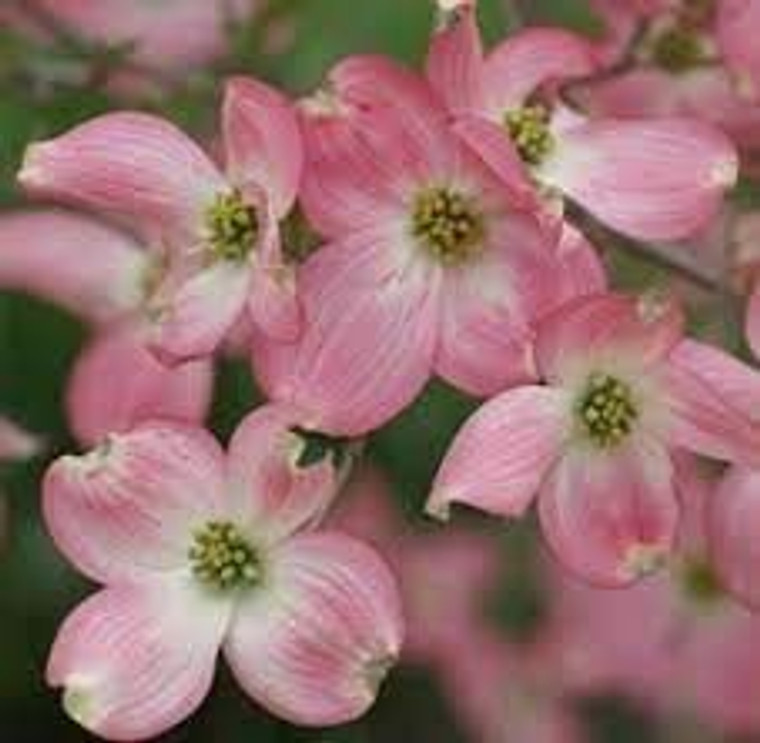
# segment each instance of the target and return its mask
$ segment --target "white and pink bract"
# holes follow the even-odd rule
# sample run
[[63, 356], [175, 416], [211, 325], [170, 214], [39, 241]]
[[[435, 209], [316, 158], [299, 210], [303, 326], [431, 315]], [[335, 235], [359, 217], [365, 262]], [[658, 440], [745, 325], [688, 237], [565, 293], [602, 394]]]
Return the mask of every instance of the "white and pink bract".
[[44, 482], [44, 514], [57, 546], [84, 574], [104, 586], [70, 615], [59, 631], [48, 662], [47, 682], [62, 689], [67, 712], [89, 730], [109, 739], [131, 741], [153, 737], [180, 722], [197, 708], [210, 688], [220, 650], [243, 689], [271, 712], [298, 724], [323, 726], [355, 719], [372, 704], [381, 681], [399, 654], [403, 630], [400, 603], [393, 575], [371, 548], [341, 533], [314, 528], [340, 483], [332, 458], [304, 466], [299, 465], [304, 443], [293, 430], [300, 422], [287, 410], [269, 405], [250, 414], [237, 429], [226, 456], [213, 437], [202, 429], [166, 423], [142, 424], [126, 434], [116, 434], [85, 455], [60, 457], [50, 468]]

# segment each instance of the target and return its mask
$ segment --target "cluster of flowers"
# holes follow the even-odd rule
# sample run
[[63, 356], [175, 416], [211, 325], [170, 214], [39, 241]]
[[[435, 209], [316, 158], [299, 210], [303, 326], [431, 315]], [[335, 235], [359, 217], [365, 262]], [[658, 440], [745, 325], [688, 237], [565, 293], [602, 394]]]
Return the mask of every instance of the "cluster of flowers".
[[[760, 27], [757, 2], [598, 2], [614, 33], [602, 44], [553, 27], [525, 29], [484, 53], [473, 0], [440, 0], [424, 75], [382, 57], [356, 56], [338, 63], [320, 92], [297, 102], [253, 78], [229, 79], [222, 102], [220, 164], [171, 123], [140, 112], [109, 113], [28, 149], [18, 179], [28, 194], [81, 212], [45, 208], [0, 219], [0, 284], [47, 297], [84, 316], [97, 328], [70, 379], [67, 402], [72, 429], [91, 452], [54, 461], [43, 483], [45, 521], [57, 545], [81, 572], [105, 586], [64, 621], [48, 662], [48, 682], [64, 689], [65, 708], [80, 724], [109, 739], [132, 740], [154, 736], [187, 716], [207, 693], [220, 647], [242, 687], [269, 710], [298, 724], [323, 725], [349, 720], [365, 712], [403, 645], [402, 601], [391, 570], [373, 549], [322, 521], [360, 447], [355, 443], [409, 406], [434, 374], [485, 403], [457, 434], [433, 484], [426, 511], [445, 519], [456, 502], [514, 519], [536, 500], [543, 536], [560, 563], [596, 586], [625, 587], [670, 561], [700, 492], [688, 475], [694, 453], [730, 464], [710, 501], [701, 543], [724, 587], [749, 606], [760, 604], [753, 514], [760, 504], [760, 382], [759, 373], [722, 350], [684, 337], [682, 309], [671, 296], [629, 296], [611, 290], [597, 252], [580, 229], [590, 219], [637, 242], [686, 241], [713, 224], [760, 134], [760, 58], [749, 29]], [[223, 352], [246, 353], [269, 403], [242, 420], [226, 455], [201, 425], [209, 404], [214, 357]], [[760, 296], [752, 216], [741, 215], [733, 271], [750, 294], [747, 331], [753, 348], [760, 347]]]

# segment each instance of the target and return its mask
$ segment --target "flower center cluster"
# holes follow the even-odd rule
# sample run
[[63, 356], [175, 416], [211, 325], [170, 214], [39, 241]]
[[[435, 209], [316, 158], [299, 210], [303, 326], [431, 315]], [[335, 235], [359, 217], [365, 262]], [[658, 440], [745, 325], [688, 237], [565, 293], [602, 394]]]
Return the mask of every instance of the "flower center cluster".
[[698, 559], [688, 561], [684, 567], [682, 578], [682, 589], [688, 598], [703, 606], [717, 603], [724, 594], [716, 575], [706, 560]]
[[554, 146], [554, 138], [549, 127], [550, 119], [550, 110], [541, 104], [535, 105], [528, 105], [508, 111], [505, 116], [504, 122], [510, 137], [523, 161], [531, 165], [540, 165], [551, 152]]
[[188, 553], [194, 575], [204, 585], [220, 590], [226, 590], [254, 585], [261, 578], [261, 566], [256, 552], [234, 524], [226, 521], [211, 521], [193, 534], [193, 543]]
[[421, 192], [415, 202], [412, 219], [412, 233], [429, 253], [442, 263], [448, 265], [458, 264], [473, 256], [481, 247], [484, 230], [482, 214], [478, 211], [471, 198], [446, 187], [435, 187]]
[[638, 417], [638, 413], [630, 387], [614, 377], [606, 374], [593, 374], [590, 378], [586, 389], [579, 402], [578, 413], [580, 421], [585, 432], [595, 445], [605, 448], [616, 446], [630, 434]]
[[709, 61], [709, 56], [705, 46], [704, 35], [714, 18], [715, 10], [715, 0], [683, 0], [671, 24], [654, 36], [651, 49], [651, 55], [654, 62], [661, 67], [675, 74], [686, 72]]
[[257, 240], [259, 229], [259, 222], [256, 210], [247, 204], [238, 189], [218, 194], [206, 211], [205, 220], [209, 253], [216, 259], [234, 261], [241, 261], [246, 258]]
[[703, 44], [698, 31], [689, 25], [675, 25], [662, 33], [654, 40], [652, 54], [655, 64], [673, 73], [680, 73], [688, 71], [702, 64], [705, 60]]

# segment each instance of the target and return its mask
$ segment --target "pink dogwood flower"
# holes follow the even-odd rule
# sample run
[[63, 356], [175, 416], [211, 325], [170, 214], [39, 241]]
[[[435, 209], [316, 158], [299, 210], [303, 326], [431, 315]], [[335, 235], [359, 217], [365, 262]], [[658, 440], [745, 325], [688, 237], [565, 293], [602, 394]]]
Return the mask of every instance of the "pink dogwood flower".
[[475, 17], [475, 3], [461, 2], [453, 9], [443, 9], [439, 28], [433, 39], [428, 60], [428, 76], [452, 115], [454, 129], [527, 199], [556, 201], [563, 196], [576, 203], [610, 227], [632, 237], [647, 240], [680, 239], [699, 229], [715, 214], [725, 193], [736, 181], [738, 165], [734, 147], [722, 132], [701, 122], [685, 118], [654, 119], [590, 118], [567, 106], [561, 94], [561, 84], [584, 78], [598, 71], [598, 62], [590, 42], [562, 29], [532, 28], [513, 35], [484, 57]]
[[502, 743], [513, 740], [523, 743], [584, 743], [589, 737], [562, 686], [554, 658], [549, 657], [550, 663], [536, 662], [530, 646], [524, 647], [508, 642], [491, 629], [482, 626], [471, 637], [467, 653], [460, 654], [446, 667], [441, 669], [440, 682], [445, 695], [473, 741], [480, 743]]
[[760, 6], [756, 0], [716, 0], [716, 37], [725, 62], [746, 89], [748, 94], [756, 100], [760, 100], [760, 55], [755, 32], [760, 24]]
[[[712, 521], [710, 533], [714, 564], [720, 577], [732, 594], [755, 611], [760, 605], [760, 587], [756, 571], [760, 560], [757, 553], [756, 515], [760, 498], [760, 473], [757, 469], [737, 466], [730, 469], [721, 482], [711, 514]], [[752, 396], [757, 399], [756, 391]]]
[[140, 420], [163, 418], [199, 424], [206, 415], [211, 399], [213, 376], [211, 362], [207, 360], [192, 361], [170, 368], [160, 363], [145, 348], [146, 305], [158, 266], [155, 255], [138, 244], [137, 240], [123, 231], [85, 216], [54, 210], [23, 211], [0, 214], [0, 289], [24, 292], [68, 310], [94, 328], [91, 337], [76, 360], [66, 389], [65, 402], [68, 422], [78, 440], [90, 446], [100, 442], [108, 433], [127, 430]]
[[610, 21], [618, 36], [623, 36], [622, 43], [630, 40], [632, 27], [644, 21], [651, 23], [653, 27], [638, 28], [643, 45], [638, 54], [649, 61], [654, 60], [675, 72], [692, 69], [699, 64], [709, 65], [717, 61], [726, 66], [736, 82], [737, 88], [747, 96], [756, 99], [760, 93], [760, 58], [753, 31], [760, 22], [760, 8], [755, 0], [706, 0], [698, 2], [687, 0], [650, 0], [645, 2], [606, 0], [592, 0], [592, 5], [604, 19]]
[[558, 235], [533, 215], [518, 208], [501, 182], [448, 131], [445, 114], [423, 79], [380, 57], [353, 57], [342, 62], [330, 74], [328, 91], [304, 102], [302, 119], [309, 158], [301, 194], [304, 210], [315, 228], [328, 242], [305, 262], [299, 280], [306, 332], [297, 344], [255, 343], [253, 357], [258, 378], [271, 397], [296, 406], [321, 430], [354, 435], [377, 428], [411, 402], [433, 372], [471, 394], [485, 395], [533, 376], [529, 350], [534, 319], [567, 297], [604, 284], [603, 273], [594, 252], [580, 234], [567, 232], [558, 246]]
[[304, 444], [291, 411], [268, 405], [247, 416], [233, 436], [227, 458], [211, 435], [200, 429], [162, 423], [145, 424], [128, 433], [110, 437], [104, 445], [83, 456], [63, 456], [52, 465], [44, 481], [44, 515], [55, 542], [77, 568], [104, 587], [77, 607], [60, 628], [49, 658], [47, 680], [53, 687], [63, 687], [64, 708], [84, 727], [106, 739], [130, 741], [152, 737], [175, 725], [195, 710], [209, 690], [220, 649], [244, 691], [273, 713], [297, 724], [323, 726], [347, 721], [362, 715], [373, 702], [382, 679], [399, 654], [402, 637], [400, 601], [393, 575], [371, 548], [341, 533], [314, 529], [335, 491], [338, 474], [332, 456], [304, 464]]
[[[746, 37], [760, 22], [760, 14], [755, 21], [745, 15], [760, 12], [755, 2], [744, 3], [746, 10], [740, 10], [737, 3], [716, 1], [698, 4], [677, 0], [655, 4], [649, 8], [637, 8], [632, 3], [615, 0], [595, 0], [593, 5], [605, 23], [607, 32], [602, 45], [603, 59], [608, 70], [571, 93], [571, 97], [594, 116], [641, 117], [687, 116], [713, 124], [727, 133], [742, 152], [742, 167], [752, 167], [752, 159], [760, 150], [760, 116], [751, 75], [739, 61], [748, 48]], [[756, 44], [753, 38], [749, 47], [755, 55]]]
[[457, 435], [437, 474], [426, 510], [437, 517], [447, 517], [451, 503], [465, 503], [501, 516], [520, 517], [538, 495], [538, 509], [544, 536], [561, 561], [591, 582], [613, 586], [627, 584], [658, 567], [670, 550], [678, 522], [677, 477], [673, 470], [671, 452], [682, 448], [718, 458], [753, 464], [759, 461], [760, 428], [727, 402], [700, 373], [700, 363], [680, 352], [682, 313], [670, 302], [611, 294], [577, 299], [541, 322], [536, 339], [536, 364], [545, 385], [525, 385], [506, 391], [483, 405]]
[[144, 113], [124, 112], [110, 113], [83, 124], [58, 138], [29, 146], [18, 180], [31, 193], [90, 208], [128, 221], [166, 261], [166, 269], [152, 297], [151, 310], [154, 320], [151, 347], [165, 359], [176, 361], [212, 354], [238, 319], [245, 314], [265, 331], [289, 340], [297, 335], [300, 322], [293, 271], [282, 256], [278, 222], [286, 216], [294, 203], [301, 173], [303, 154], [295, 113], [287, 100], [276, 91], [250, 78], [234, 78], [227, 83], [222, 116], [226, 165], [224, 175], [191, 139], [167, 121]]

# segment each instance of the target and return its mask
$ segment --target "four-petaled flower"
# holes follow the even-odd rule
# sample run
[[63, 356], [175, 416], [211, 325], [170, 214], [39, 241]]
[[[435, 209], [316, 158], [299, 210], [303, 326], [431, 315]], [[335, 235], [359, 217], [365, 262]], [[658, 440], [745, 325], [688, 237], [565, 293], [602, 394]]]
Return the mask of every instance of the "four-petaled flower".
[[669, 301], [612, 294], [581, 298], [551, 315], [538, 328], [536, 364], [546, 384], [512, 388], [486, 403], [459, 432], [437, 475], [427, 510], [438, 517], [447, 517], [451, 502], [465, 503], [502, 516], [520, 516], [536, 496], [544, 535], [556, 554], [566, 565], [594, 583], [623, 586], [658, 567], [669, 552], [678, 523], [677, 482], [670, 453], [682, 448], [713, 457], [747, 464], [760, 463], [760, 428], [721, 396], [698, 358], [683, 351], [680, 311]]
[[130, 433], [114, 435], [85, 456], [65, 456], [53, 463], [44, 482], [44, 513], [50, 530], [61, 551], [84, 573], [105, 587], [81, 604], [62, 625], [50, 655], [47, 675], [50, 685], [63, 687], [66, 711], [86, 728], [108, 739], [130, 741], [154, 736], [181, 721], [199, 705], [211, 685], [218, 652], [221, 648], [236, 678], [247, 693], [275, 714], [302, 725], [324, 725], [347, 721], [361, 715], [373, 702], [380, 683], [399, 653], [402, 636], [400, 601], [392, 574], [372, 549], [341, 533], [313, 529], [339, 485], [340, 476], [330, 456], [305, 467], [298, 466], [304, 444], [290, 411], [268, 405], [247, 417], [234, 434], [227, 459], [212, 436], [200, 429], [162, 423], [140, 425]]
[[304, 155], [295, 112], [284, 95], [250, 78], [234, 78], [228, 82], [223, 107], [225, 174], [187, 136], [171, 124], [152, 115], [128, 112], [110, 113], [86, 123], [57, 138], [30, 146], [18, 179], [31, 192], [127, 219], [165, 259], [164, 271], [157, 277], [151, 303], [153, 330], [150, 346], [165, 360], [176, 361], [212, 354], [247, 308], [250, 319], [265, 332], [289, 340], [298, 336], [300, 321], [293, 270], [282, 255], [278, 223], [288, 214], [296, 199]]
[[568, 232], [560, 238], [558, 228], [520, 206], [503, 183], [447, 127], [446, 114], [424, 79], [386, 59], [354, 56], [340, 63], [330, 74], [327, 92], [302, 102], [307, 161], [301, 195], [305, 213], [328, 242], [304, 264], [299, 283], [306, 327], [298, 344], [278, 344], [264, 339], [254, 344], [252, 360], [268, 395], [298, 407], [322, 429], [355, 435], [377, 428], [410, 403], [434, 372], [468, 393], [484, 396], [533, 377], [530, 348], [535, 319], [573, 295], [603, 288], [604, 277], [593, 250], [578, 233]]

